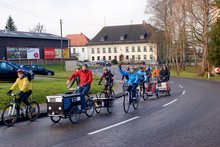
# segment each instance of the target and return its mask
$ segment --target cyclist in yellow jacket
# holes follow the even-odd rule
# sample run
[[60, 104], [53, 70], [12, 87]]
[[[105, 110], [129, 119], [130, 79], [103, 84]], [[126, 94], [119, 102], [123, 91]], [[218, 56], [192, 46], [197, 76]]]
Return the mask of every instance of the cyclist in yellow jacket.
[[7, 93], [9, 95], [11, 95], [12, 91], [17, 89], [18, 87], [19, 91], [19, 96], [18, 101], [20, 105], [21, 101], [27, 105], [28, 106], [30, 105], [28, 101], [28, 97], [32, 94], [32, 89], [31, 84], [28, 79], [25, 75], [23, 70], [21, 69], [20, 69], [17, 71], [18, 77], [15, 82]]

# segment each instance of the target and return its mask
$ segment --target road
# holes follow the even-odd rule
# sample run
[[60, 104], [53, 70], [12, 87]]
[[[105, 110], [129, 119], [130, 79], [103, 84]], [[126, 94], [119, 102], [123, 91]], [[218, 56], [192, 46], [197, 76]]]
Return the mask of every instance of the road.
[[117, 99], [114, 104], [113, 114], [109, 114], [106, 110], [103, 109], [100, 114], [96, 114], [92, 117], [88, 118], [82, 113], [80, 120], [77, 124], [72, 124], [68, 119], [64, 119], [56, 124], [52, 123], [49, 117], [44, 117], [39, 119], [35, 122], [31, 123], [27, 121], [18, 123], [14, 127], [8, 128], [4, 126], [0, 126], [0, 146], [28, 146], [55, 147], [90, 146], [94, 147], [107, 146], [133, 146], [154, 147], [193, 146], [191, 147], [200, 146], [220, 146], [220, 106], [219, 91], [220, 83], [200, 80], [177, 78], [171, 78], [171, 97], [162, 97], [158, 99], [152, 98], [146, 101], [140, 100], [139, 110], [130, 109], [129, 113], [125, 114], [122, 105], [122, 99]]

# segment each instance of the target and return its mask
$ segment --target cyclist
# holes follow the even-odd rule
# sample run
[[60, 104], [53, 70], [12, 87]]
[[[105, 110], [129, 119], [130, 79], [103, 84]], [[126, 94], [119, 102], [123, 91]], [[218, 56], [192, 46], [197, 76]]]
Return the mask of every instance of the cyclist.
[[100, 85], [104, 77], [106, 81], [105, 88], [106, 89], [109, 87], [110, 92], [111, 91], [113, 86], [113, 79], [114, 75], [112, 74], [110, 70], [108, 70], [105, 66], [103, 69], [103, 73], [100, 79], [98, 84]]
[[160, 72], [161, 82], [165, 82], [169, 81], [170, 77], [170, 72], [166, 65], [164, 63]]
[[[76, 77], [74, 78], [73, 79], [70, 83], [70, 85], [68, 85], [68, 88], [72, 87], [76, 81], [77, 88], [79, 86], [80, 82], [80, 78], [78, 77]], [[77, 66], [76, 65], [75, 72], [77, 72], [81, 69], [79, 68], [81, 67]]]
[[138, 72], [137, 70], [136, 74], [138, 78], [139, 83], [143, 88], [143, 92], [145, 92], [145, 83], [147, 80], [147, 76], [145, 70], [142, 66], [140, 66]]
[[128, 87], [128, 91], [132, 91], [133, 99], [136, 99], [136, 91], [138, 84], [138, 76], [136, 76], [135, 69], [135, 67], [133, 66], [131, 66], [129, 71], [126, 71], [122, 70], [121, 65], [119, 65], [119, 71], [122, 75], [127, 76], [128, 76], [129, 79], [127, 81]]
[[155, 68], [152, 74], [152, 77], [155, 78], [159, 78], [160, 76], [160, 71], [158, 67], [156, 65]]
[[[18, 69], [20, 70], [17, 70], [17, 73], [18, 77], [15, 82], [7, 93], [7, 95], [11, 95], [12, 91], [17, 89], [18, 87], [19, 91], [19, 95], [18, 100], [17, 98], [19, 104], [18, 107], [19, 107], [19, 106], [21, 102], [22, 101], [25, 105], [29, 106], [31, 104], [28, 102], [28, 98], [32, 93], [32, 89], [31, 84], [28, 79], [25, 75], [23, 70], [22, 69]], [[17, 114], [20, 114], [20, 108], [18, 108], [17, 109]]]
[[146, 82], [149, 83], [150, 81], [151, 76], [152, 76], [151, 72], [152, 72], [150, 65], [149, 64], [145, 71], [146, 72], [147, 80]]
[[78, 77], [80, 78], [80, 82], [79, 86], [80, 86], [77, 90], [76, 92], [79, 93], [81, 93], [81, 99], [82, 105], [81, 103], [82, 108], [81, 112], [85, 112], [86, 106], [85, 95], [87, 95], [90, 89], [91, 84], [93, 79], [92, 78], [92, 73], [88, 68], [87, 64], [84, 64], [82, 67], [82, 69], [78, 71], [73, 73], [68, 79], [66, 83], [67, 83], [67, 86], [73, 78]]

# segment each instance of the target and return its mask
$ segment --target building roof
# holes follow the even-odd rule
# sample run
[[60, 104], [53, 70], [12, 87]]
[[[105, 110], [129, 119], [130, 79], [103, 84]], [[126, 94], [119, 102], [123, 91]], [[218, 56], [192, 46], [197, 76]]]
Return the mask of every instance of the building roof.
[[[0, 38], [5, 37], [21, 38], [27, 38], [42, 39], [46, 39], [57, 40], [61, 40], [61, 37], [60, 36], [48, 33], [34, 33], [30, 32], [14, 31], [10, 31], [0, 30]], [[68, 40], [67, 38], [63, 38], [63, 40]]]
[[68, 38], [70, 41], [70, 45], [73, 46], [83, 46], [87, 45], [90, 40], [82, 33], [80, 34], [70, 34], [65, 37]]
[[153, 40], [153, 42], [157, 41], [157, 35], [158, 29], [145, 22], [143, 22], [143, 24], [126, 25], [116, 26], [107, 26], [103, 27], [101, 31], [90, 41], [89, 45], [102, 44], [112, 44], [131, 43], [152, 42]]

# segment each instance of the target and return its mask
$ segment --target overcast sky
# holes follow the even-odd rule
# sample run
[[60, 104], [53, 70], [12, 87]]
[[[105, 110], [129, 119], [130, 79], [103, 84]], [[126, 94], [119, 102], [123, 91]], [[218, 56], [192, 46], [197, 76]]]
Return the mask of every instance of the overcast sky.
[[0, 29], [4, 29], [6, 23], [9, 16], [11, 15], [19, 31], [28, 31], [33, 28], [39, 23], [44, 25], [47, 33], [52, 33], [60, 36], [60, 19], [64, 20], [63, 21], [63, 36], [66, 36], [68, 34], [73, 34], [84, 33], [87, 37], [92, 38], [105, 26], [119, 25], [134, 24], [140, 24], [144, 20], [148, 21], [149, 17], [144, 12], [147, 4], [147, 0], [0, 0]]

